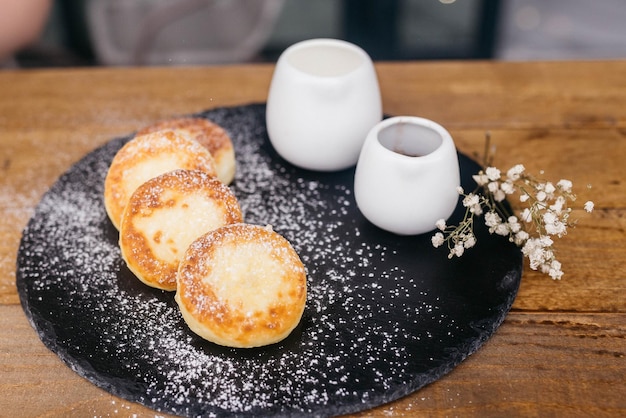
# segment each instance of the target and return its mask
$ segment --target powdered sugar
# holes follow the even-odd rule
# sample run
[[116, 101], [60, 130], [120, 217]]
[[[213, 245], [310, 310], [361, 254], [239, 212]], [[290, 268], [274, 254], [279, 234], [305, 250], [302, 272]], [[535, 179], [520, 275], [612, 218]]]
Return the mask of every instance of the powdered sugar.
[[[202, 114], [225, 128], [232, 137], [237, 157], [237, 175], [231, 187], [239, 201], [246, 223], [269, 224], [292, 243], [307, 269], [309, 291], [303, 321], [285, 341], [259, 349], [230, 349], [213, 345], [194, 335], [186, 326], [170, 293], [151, 289], [139, 282], [124, 266], [117, 243], [117, 232], [106, 216], [102, 201], [103, 180], [113, 155], [128, 138], [117, 139], [88, 155], [59, 180], [41, 203], [26, 230], [18, 259], [18, 287], [24, 308], [44, 342], [81, 375], [118, 396], [168, 412], [187, 416], [234, 415], [330, 415], [358, 411], [398, 398], [438, 378], [476, 349], [498, 326], [512, 302], [518, 284], [520, 263], [516, 256], [488, 264], [470, 258], [448, 263], [446, 254], [432, 248], [428, 237], [396, 237], [369, 226], [356, 209], [351, 189], [353, 170], [329, 174], [306, 172], [282, 162], [268, 143], [264, 127], [264, 106], [256, 105], [212, 110]], [[456, 278], [469, 270], [479, 270], [479, 278], [469, 285]]]

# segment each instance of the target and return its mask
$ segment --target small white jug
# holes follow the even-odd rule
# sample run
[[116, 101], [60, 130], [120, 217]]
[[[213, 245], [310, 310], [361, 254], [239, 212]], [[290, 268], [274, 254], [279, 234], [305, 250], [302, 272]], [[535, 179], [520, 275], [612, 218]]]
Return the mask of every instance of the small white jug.
[[377, 77], [370, 56], [356, 45], [336, 39], [312, 39], [292, 45], [281, 54], [275, 68], [267, 99], [266, 121], [269, 138], [277, 153], [291, 163], [302, 168], [321, 171], [335, 171], [354, 166], [368, 131], [382, 119], [382, 105]]
[[458, 156], [451, 135], [439, 124], [423, 118], [408, 116], [400, 116], [384, 120], [371, 129], [364, 144], [356, 167], [354, 189], [357, 206], [365, 217], [371, 222], [382, 229], [401, 235], [413, 235], [432, 231], [438, 219], [448, 219], [458, 204], [460, 180]]

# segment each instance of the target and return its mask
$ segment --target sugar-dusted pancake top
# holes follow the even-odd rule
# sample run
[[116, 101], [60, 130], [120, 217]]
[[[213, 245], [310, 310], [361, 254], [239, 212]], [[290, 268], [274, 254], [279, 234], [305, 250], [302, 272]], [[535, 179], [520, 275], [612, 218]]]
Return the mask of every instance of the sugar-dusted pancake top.
[[232, 182], [235, 172], [235, 157], [233, 145], [231, 139], [226, 130], [217, 124], [210, 121], [204, 118], [194, 117], [181, 117], [158, 122], [152, 125], [145, 127], [137, 132], [137, 136], [164, 130], [172, 130], [180, 134], [186, 135], [197, 141], [210, 151], [215, 161], [217, 174], [218, 178], [226, 184]]
[[178, 265], [189, 245], [199, 236], [209, 231], [231, 223], [242, 222], [242, 215], [237, 201], [231, 190], [215, 177], [211, 176], [204, 172], [195, 170], [174, 170], [156, 177], [143, 184], [133, 193], [123, 214], [120, 230], [120, 246], [123, 257], [131, 271], [141, 280], [150, 286], [166, 290], [175, 290]]
[[269, 228], [247, 224], [231, 224], [205, 234], [191, 244], [179, 266], [176, 300], [187, 323], [193, 331], [204, 338], [217, 344], [234, 347], [255, 347], [275, 343], [287, 337], [299, 323], [305, 307], [307, 286], [305, 269], [296, 252], [287, 240]]
[[166, 172], [177, 169], [201, 170], [216, 177], [215, 163], [210, 152], [196, 141], [172, 131], [160, 131], [153, 133], [134, 137], [117, 152], [111, 164], [105, 179], [104, 196], [105, 208], [113, 224], [119, 229], [122, 213], [130, 196], [141, 184], [150, 179]]

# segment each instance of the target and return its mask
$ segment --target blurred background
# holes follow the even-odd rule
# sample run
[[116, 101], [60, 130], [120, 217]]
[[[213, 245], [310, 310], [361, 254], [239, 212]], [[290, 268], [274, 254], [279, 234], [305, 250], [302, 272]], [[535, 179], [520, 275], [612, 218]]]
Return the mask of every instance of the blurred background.
[[[273, 62], [287, 46], [301, 40], [318, 37], [341, 38], [360, 45], [376, 60], [481, 59], [516, 60], [613, 59], [626, 58], [626, 0], [620, 0], [53, 0], [36, 0], [41, 3], [49, 3], [40, 27], [31, 38], [0, 58], [0, 66], [5, 68], [113, 65], [213, 65], [249, 62]], [[0, 25], [10, 9], [2, 3], [24, 4], [35, 0], [0, 0]], [[28, 12], [27, 21], [34, 25], [34, 12]], [[13, 21], [17, 28], [23, 28], [18, 21]]]

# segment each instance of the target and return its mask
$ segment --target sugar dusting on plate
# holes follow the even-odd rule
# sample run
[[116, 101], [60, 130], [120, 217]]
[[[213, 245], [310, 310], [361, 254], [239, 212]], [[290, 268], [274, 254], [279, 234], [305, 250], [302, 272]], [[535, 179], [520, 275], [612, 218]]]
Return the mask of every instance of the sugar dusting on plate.
[[[18, 287], [24, 308], [45, 343], [80, 374], [114, 394], [166, 412], [189, 416], [235, 414], [289, 415], [298, 414], [330, 415], [358, 411], [396, 399], [438, 378], [473, 351], [485, 338], [485, 329], [474, 330], [460, 324], [462, 317], [448, 313], [439, 297], [431, 294], [421, 271], [431, 269], [439, 260], [437, 253], [417, 262], [405, 249], [416, 242], [386, 238], [375, 240], [376, 233], [358, 217], [352, 194], [350, 171], [330, 175], [302, 171], [279, 160], [265, 137], [263, 106], [215, 109], [201, 114], [224, 127], [232, 137], [237, 157], [237, 174], [231, 187], [239, 201], [246, 223], [269, 225], [291, 242], [307, 268], [308, 296], [304, 316], [298, 328], [283, 342], [259, 349], [233, 349], [217, 346], [200, 339], [187, 328], [173, 300], [173, 294], [148, 288], [128, 273], [120, 256], [115, 228], [109, 222], [102, 201], [102, 186], [111, 158], [128, 138], [116, 139], [90, 154], [66, 173], [43, 199], [25, 232], [18, 260]], [[452, 347], [445, 353], [433, 346]]]

